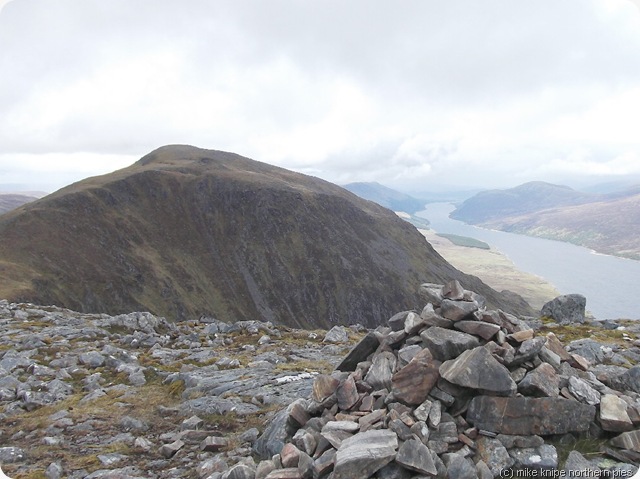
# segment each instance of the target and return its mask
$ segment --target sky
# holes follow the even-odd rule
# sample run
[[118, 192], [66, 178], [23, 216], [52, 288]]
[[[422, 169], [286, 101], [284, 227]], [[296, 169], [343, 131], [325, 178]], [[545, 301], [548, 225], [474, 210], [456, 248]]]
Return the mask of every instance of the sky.
[[640, 174], [640, 0], [245, 0], [0, 0], [0, 189], [52, 191], [80, 179], [126, 167], [162, 144], [183, 144], [228, 151], [342, 184], [357, 181], [375, 181], [405, 191], [438, 191], [449, 188], [504, 188], [535, 180], [575, 185], [616, 181]]

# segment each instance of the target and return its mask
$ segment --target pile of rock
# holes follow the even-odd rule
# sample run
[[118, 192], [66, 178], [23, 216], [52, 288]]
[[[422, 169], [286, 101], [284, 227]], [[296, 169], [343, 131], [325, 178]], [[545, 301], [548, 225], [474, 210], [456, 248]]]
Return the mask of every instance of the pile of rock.
[[[314, 380], [311, 398], [297, 400], [277, 416], [253, 448], [264, 459], [255, 468], [245, 463], [210, 479], [322, 479], [394, 479], [431, 477], [466, 478], [497, 478], [510, 468], [527, 468], [539, 471], [557, 469], [602, 473], [605, 469], [630, 478], [640, 457], [640, 387], [638, 368], [618, 370], [610, 378], [590, 372], [590, 362], [577, 352], [569, 352], [553, 333], [538, 336], [527, 323], [501, 311], [485, 311], [483, 298], [462, 288], [455, 280], [444, 286], [428, 284], [421, 286], [430, 301], [420, 314], [410, 311], [395, 314], [386, 325], [369, 333], [343, 360], [332, 375], [320, 375]], [[587, 459], [575, 451], [560, 465], [557, 444], [568, 444], [587, 437], [601, 440], [604, 452], [614, 459]]]

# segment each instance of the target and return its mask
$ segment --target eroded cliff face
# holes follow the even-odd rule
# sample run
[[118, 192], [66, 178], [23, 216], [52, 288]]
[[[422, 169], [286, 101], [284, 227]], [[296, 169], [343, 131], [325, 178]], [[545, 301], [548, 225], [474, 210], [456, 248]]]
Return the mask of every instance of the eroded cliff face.
[[108, 175], [84, 180], [3, 216], [0, 222], [0, 267], [6, 280], [0, 284], [0, 296], [11, 300], [60, 305], [85, 312], [119, 313], [144, 309], [177, 321], [207, 315], [228, 321], [256, 319], [302, 327], [324, 327], [338, 323], [380, 324], [399, 308], [418, 308], [422, 301], [416, 284], [456, 279], [486, 297], [491, 306], [527, 314], [526, 307], [490, 289], [479, 280], [459, 272], [438, 255], [417, 230], [390, 211], [327, 182], [231, 154], [185, 146], [160, 147], [130, 167]]

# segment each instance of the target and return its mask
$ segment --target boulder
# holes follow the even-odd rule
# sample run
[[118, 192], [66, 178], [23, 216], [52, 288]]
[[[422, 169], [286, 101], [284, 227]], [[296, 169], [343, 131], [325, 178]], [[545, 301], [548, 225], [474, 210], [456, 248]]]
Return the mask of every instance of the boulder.
[[425, 475], [436, 475], [437, 471], [430, 452], [428, 448], [423, 443], [416, 439], [409, 439], [402, 444], [397, 453], [396, 462], [407, 469]]
[[578, 294], [560, 295], [542, 306], [541, 312], [542, 316], [548, 317], [561, 324], [584, 323], [585, 319], [586, 300], [585, 296]]
[[488, 396], [476, 396], [470, 402], [466, 419], [477, 428], [495, 433], [518, 435], [548, 435], [587, 431], [595, 417], [596, 407], [570, 400], [559, 398], [498, 397]]
[[627, 412], [627, 404], [621, 399], [619, 397], [612, 394], [605, 394], [601, 396], [600, 405], [600, 424], [603, 429], [607, 431], [620, 432], [628, 431], [633, 429], [633, 424]]
[[434, 360], [428, 349], [423, 349], [405, 366], [393, 375], [392, 380], [392, 392], [395, 398], [405, 404], [410, 405], [419, 405], [423, 403], [440, 377], [439, 373], [440, 361]]
[[454, 321], [458, 321], [468, 317], [478, 310], [478, 306], [475, 302], [461, 301], [453, 301], [448, 299], [444, 299], [441, 304], [440, 309], [440, 314], [445, 318]]
[[517, 387], [510, 375], [508, 369], [498, 362], [485, 347], [480, 346], [473, 349], [465, 351], [457, 358], [446, 361], [439, 367], [440, 375], [449, 382], [464, 387], [478, 390], [492, 394], [507, 396], [515, 393]]
[[462, 352], [479, 346], [480, 342], [478, 338], [472, 335], [435, 326], [419, 333], [426, 346], [437, 360], [444, 361], [458, 357]]
[[388, 351], [384, 351], [381, 353], [376, 355], [370, 368], [365, 377], [365, 381], [375, 390], [382, 389], [391, 389], [392, 377], [396, 368], [397, 360], [394, 354]]
[[552, 366], [547, 363], [542, 363], [536, 368], [526, 374], [526, 375], [518, 385], [518, 391], [524, 395], [540, 397], [558, 397], [559, 393], [559, 384], [560, 380]]
[[367, 479], [395, 458], [398, 445], [398, 438], [392, 431], [384, 429], [361, 432], [343, 441], [336, 454], [335, 464], [332, 479]]
[[369, 356], [374, 353], [379, 345], [379, 342], [374, 332], [369, 332], [359, 343], [357, 343], [335, 369], [339, 371], [354, 371], [356, 368], [358, 363], [366, 361]]
[[640, 430], [635, 430], [633, 431], [625, 432], [611, 439], [611, 444], [615, 446], [620, 448], [627, 449], [640, 453]]
[[348, 336], [347, 329], [343, 326], [335, 326], [329, 330], [324, 337], [323, 342], [328, 343], [344, 343], [348, 342]]

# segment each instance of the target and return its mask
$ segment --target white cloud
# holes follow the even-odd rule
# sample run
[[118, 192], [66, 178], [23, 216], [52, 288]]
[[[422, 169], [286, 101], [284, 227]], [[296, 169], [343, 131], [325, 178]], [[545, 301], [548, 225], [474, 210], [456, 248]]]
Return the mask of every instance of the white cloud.
[[[398, 185], [440, 183], [507, 185], [554, 173], [606, 174], [629, 169], [628, 157], [639, 148], [635, 127], [640, 121], [640, 10], [628, 0], [453, 1], [443, 2], [337, 1], [301, 3], [290, 0], [264, 2], [142, 0], [138, 2], [90, 0], [14, 0], [0, 12], [0, 157], [34, 156], [20, 168], [3, 165], [7, 175], [37, 175], [48, 168], [91, 173], [119, 167], [118, 157], [138, 158], [162, 144], [183, 143], [226, 150], [337, 181], [375, 180]], [[59, 155], [71, 153], [86, 157], [86, 169], [69, 168]], [[576, 161], [575, 154], [586, 150], [591, 157]], [[113, 163], [95, 162], [113, 155]]]

